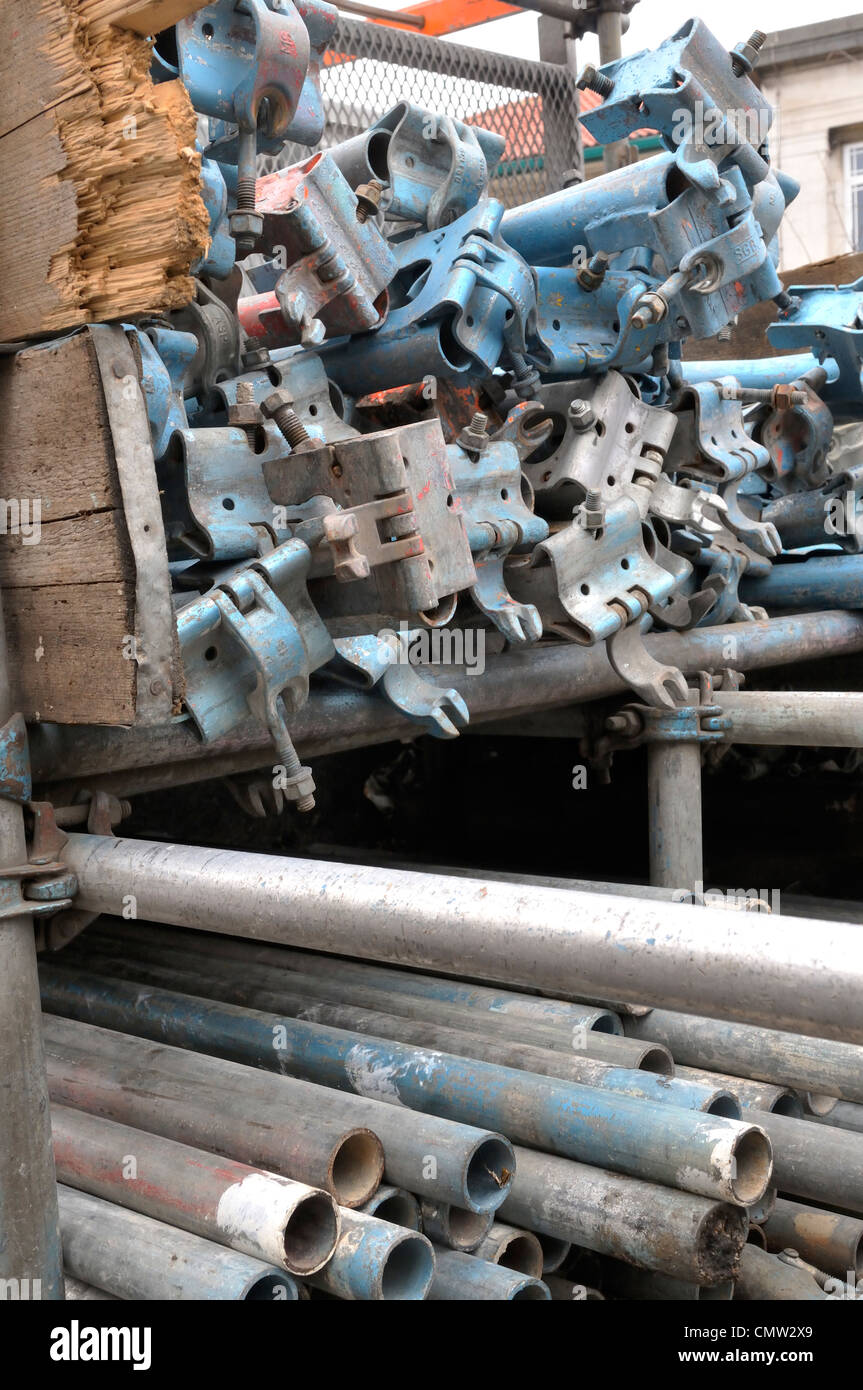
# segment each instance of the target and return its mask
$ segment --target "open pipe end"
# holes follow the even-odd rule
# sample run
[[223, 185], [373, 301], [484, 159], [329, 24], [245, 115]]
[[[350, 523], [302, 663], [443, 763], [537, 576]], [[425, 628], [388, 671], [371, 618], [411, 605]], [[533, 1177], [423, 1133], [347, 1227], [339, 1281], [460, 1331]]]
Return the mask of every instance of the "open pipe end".
[[476, 1213], [494, 1212], [501, 1205], [510, 1191], [516, 1168], [515, 1154], [511, 1144], [501, 1136], [491, 1136], [480, 1141], [469, 1158], [465, 1175], [464, 1188], [465, 1208]]
[[364, 1209], [367, 1214], [394, 1225], [415, 1231], [421, 1231], [421, 1213], [419, 1201], [414, 1195], [404, 1190], [390, 1187], [378, 1191]]
[[488, 1233], [492, 1223], [492, 1213], [478, 1213], [454, 1206], [450, 1206], [439, 1213], [438, 1219], [442, 1227], [441, 1234], [442, 1240], [449, 1248], [467, 1253], [474, 1251]]
[[395, 1241], [387, 1255], [380, 1276], [380, 1298], [385, 1301], [422, 1301], [427, 1297], [434, 1274], [434, 1254], [430, 1243], [422, 1234], [406, 1231], [400, 1239]]
[[561, 1268], [568, 1256], [572, 1248], [571, 1243], [563, 1239], [542, 1233], [536, 1232], [536, 1237], [539, 1241], [543, 1257], [542, 1275], [546, 1275], [554, 1272]]
[[768, 1112], [799, 1119], [803, 1118], [804, 1108], [800, 1096], [793, 1089], [779, 1091], [777, 1095], [771, 1098], [771, 1102], [767, 1108]]
[[742, 1112], [741, 1105], [737, 1097], [729, 1091], [720, 1090], [714, 1092], [703, 1107], [706, 1113], [732, 1119], [740, 1120]]
[[637, 1069], [659, 1075], [670, 1077], [674, 1075], [674, 1065], [671, 1051], [662, 1045], [656, 1044], [645, 1045], [645, 1046]]
[[750, 1206], [759, 1201], [768, 1188], [772, 1172], [772, 1146], [765, 1131], [754, 1126], [749, 1126], [732, 1141], [730, 1173], [728, 1185], [733, 1199], [745, 1206]]
[[706, 1287], [724, 1284], [736, 1275], [741, 1251], [745, 1243], [748, 1229], [748, 1218], [746, 1212], [729, 1204], [717, 1202], [713, 1204], [700, 1222], [696, 1235], [694, 1256], [698, 1273], [698, 1283]]
[[551, 1297], [550, 1289], [541, 1280], [533, 1278], [525, 1278], [522, 1282], [514, 1287], [510, 1297], [510, 1301], [549, 1301]]
[[384, 1151], [380, 1139], [370, 1129], [360, 1128], [347, 1132], [334, 1147], [328, 1166], [329, 1189], [338, 1204], [350, 1209], [361, 1206], [371, 1199], [381, 1182], [384, 1171]]
[[313, 1191], [299, 1200], [288, 1217], [283, 1233], [283, 1244], [286, 1267], [291, 1274], [308, 1275], [317, 1272], [329, 1261], [337, 1244], [340, 1226], [337, 1205], [328, 1193]]

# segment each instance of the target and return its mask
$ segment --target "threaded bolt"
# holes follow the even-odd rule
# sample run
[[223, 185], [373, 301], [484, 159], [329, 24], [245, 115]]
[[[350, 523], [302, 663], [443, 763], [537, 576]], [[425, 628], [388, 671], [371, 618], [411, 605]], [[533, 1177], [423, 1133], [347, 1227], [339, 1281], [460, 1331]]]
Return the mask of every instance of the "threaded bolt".
[[474, 413], [469, 426], [470, 432], [474, 434], [481, 434], [485, 433], [488, 422], [488, 417], [483, 413], [478, 411]]
[[356, 217], [359, 222], [364, 223], [368, 218], [376, 215], [380, 206], [384, 185], [379, 179], [372, 179], [369, 183], [359, 185], [355, 191], [357, 202]]
[[[288, 777], [289, 781], [300, 777], [305, 773], [313, 787], [310, 770], [303, 767], [296, 751], [291, 741], [287, 740], [285, 744], [279, 749], [279, 755]], [[302, 813], [307, 813], [315, 808], [315, 797], [311, 792], [299, 797], [296, 802], [297, 810]]]
[[312, 442], [311, 437], [293, 407], [293, 399], [286, 390], [277, 390], [267, 397], [262, 404], [263, 413], [275, 423], [293, 451], [301, 445]]
[[258, 417], [259, 413], [255, 397], [254, 387], [252, 383], [242, 380], [237, 382], [236, 393], [236, 406], [233, 410], [229, 410], [229, 423], [233, 424], [242, 429], [250, 446], [254, 449], [259, 421]]
[[614, 87], [614, 80], [607, 75], [597, 70], [595, 66], [588, 64], [582, 70], [577, 81], [577, 88], [582, 89], [592, 90], [604, 98], [610, 95]]
[[751, 71], [768, 36], [763, 32], [756, 29], [745, 43], [740, 45], [731, 53], [732, 70], [735, 76], [739, 77]]

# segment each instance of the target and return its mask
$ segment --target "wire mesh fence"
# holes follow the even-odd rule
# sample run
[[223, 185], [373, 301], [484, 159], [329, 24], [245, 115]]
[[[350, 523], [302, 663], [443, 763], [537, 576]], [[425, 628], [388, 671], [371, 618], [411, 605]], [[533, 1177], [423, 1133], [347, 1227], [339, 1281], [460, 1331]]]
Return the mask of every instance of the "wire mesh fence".
[[[578, 122], [578, 94], [573, 73], [564, 66], [500, 55], [341, 16], [321, 73], [325, 119], [323, 137], [316, 149], [326, 149], [367, 129], [400, 101], [409, 101], [429, 111], [491, 130], [507, 138], [506, 150], [491, 180], [490, 194], [509, 208], [543, 195], [583, 176], [583, 161]], [[310, 149], [289, 144], [280, 155], [262, 161], [268, 171], [307, 158]]]

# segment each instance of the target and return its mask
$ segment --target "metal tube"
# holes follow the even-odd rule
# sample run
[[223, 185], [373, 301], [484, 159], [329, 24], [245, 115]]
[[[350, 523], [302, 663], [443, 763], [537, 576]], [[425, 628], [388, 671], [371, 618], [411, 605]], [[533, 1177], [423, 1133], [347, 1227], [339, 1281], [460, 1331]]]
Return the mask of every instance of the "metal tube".
[[373, 1196], [384, 1173], [384, 1151], [379, 1137], [368, 1128], [345, 1128], [343, 1121], [328, 1118], [325, 1089], [303, 1083], [300, 1093], [283, 1097], [293, 1105], [285, 1118], [261, 1108], [251, 1092], [227, 1094], [219, 1085], [206, 1082], [207, 1059], [189, 1055], [190, 1071], [198, 1071], [194, 1080], [173, 1080], [156, 1066], [129, 1066], [85, 1056], [77, 1056], [52, 1045], [49, 1037], [46, 1041], [50, 1096], [54, 1102], [237, 1160], [328, 1191], [341, 1205], [361, 1206]]
[[366, 1215], [376, 1216], [380, 1220], [415, 1231], [420, 1231], [422, 1226], [420, 1204], [415, 1195], [395, 1186], [381, 1185], [371, 1199], [363, 1205], [362, 1210]]
[[342, 1216], [342, 1231], [332, 1257], [326, 1266], [306, 1281], [346, 1301], [421, 1301], [430, 1295], [435, 1263], [431, 1244], [424, 1235], [356, 1211], [343, 1211]]
[[729, 1016], [863, 1041], [859, 996], [861, 981], [857, 928], [844, 923], [778, 922], [765, 914], [718, 913], [706, 931], [703, 909], [683, 903], [672, 914], [662, 904], [551, 889], [512, 890], [511, 885], [238, 852], [72, 833], [62, 855], [79, 880], [79, 908], [118, 915], [133, 884], [137, 916], [210, 931], [245, 932], [257, 938], [483, 978], [603, 998], [714, 1011]]
[[[17, 1288], [21, 1296], [62, 1302], [64, 1293], [50, 1119], [42, 1039], [33, 919], [25, 913], [0, 920], [0, 1060], [3, 1127], [0, 1139], [0, 1276], [8, 1288]], [[0, 879], [6, 869], [24, 864], [28, 857], [21, 803], [0, 796]], [[26, 736], [15, 736], [8, 726], [14, 714], [2, 597], [0, 592], [0, 729], [5, 725], [4, 748], [30, 765]], [[4, 884], [4, 901], [8, 907], [15, 901], [16, 879]]]
[[492, 1213], [476, 1214], [447, 1204], [423, 1199], [421, 1206], [422, 1227], [425, 1233], [435, 1244], [466, 1253], [473, 1252], [488, 1234], [491, 1229], [494, 1220]]
[[649, 851], [650, 881], [653, 885], [692, 892], [695, 884], [703, 881], [701, 778], [701, 751], [699, 743], [686, 741], [664, 741], [649, 742], [647, 753]]
[[723, 1088], [735, 1096], [743, 1111], [752, 1110], [773, 1112], [799, 1118], [803, 1117], [803, 1104], [801, 1098], [793, 1089], [697, 1068], [677, 1065], [675, 1072], [676, 1078], [687, 1079], [704, 1084]]
[[[280, 988], [268, 990], [230, 980], [227, 975], [212, 976], [193, 971], [123, 960], [94, 952], [84, 958], [85, 967], [114, 979], [131, 980], [238, 1005], [261, 1012], [278, 1013], [294, 1019], [362, 1033], [374, 1040], [392, 1040], [450, 1052], [457, 1056], [491, 1062], [521, 1071], [596, 1087], [609, 1092], [739, 1120], [742, 1109], [729, 1090], [715, 1084], [685, 1080], [619, 1067], [577, 1054], [566, 1056], [559, 1052], [389, 1014], [345, 1005], [311, 1002], [299, 994]], [[74, 969], [81, 956], [77, 956], [59, 967]]]
[[[649, 1014], [624, 1021], [627, 1034], [667, 1045], [677, 1063], [740, 1076], [836, 1096], [846, 1100], [863, 1101], [863, 1049], [859, 1046], [739, 1023], [654, 1008]], [[861, 939], [858, 928], [850, 927], [846, 947], [859, 960]], [[812, 970], [817, 969], [819, 938], [815, 923], [811, 923]], [[779, 969], [785, 964], [777, 941]], [[859, 1024], [850, 1032], [860, 1036]]]
[[512, 1192], [500, 1211], [503, 1220], [567, 1240], [572, 1244], [692, 1283], [713, 1284], [732, 1277], [746, 1235], [747, 1217], [741, 1209], [545, 1154], [516, 1148], [517, 1170]]
[[[511, 1026], [515, 1021], [565, 1031], [570, 1047], [576, 1031], [622, 1034], [622, 1024], [607, 1010], [464, 983], [458, 979], [427, 976], [353, 960], [228, 937], [213, 937], [203, 942], [183, 930], [149, 923], [104, 919], [80, 937], [80, 947], [86, 950], [95, 939], [128, 953], [130, 940], [135, 950], [157, 948], [161, 959], [185, 962], [192, 952], [199, 969], [204, 951], [208, 970], [213, 971], [216, 961], [241, 962], [244, 978], [273, 980], [273, 969], [299, 975], [308, 986], [316, 979], [337, 987], [339, 1000], [348, 998], [343, 987], [358, 987], [390, 997], [404, 995], [412, 1016], [441, 1021], [440, 1005], [459, 1008], [459, 1018], [477, 1014], [483, 1027], [494, 1029], [500, 1019]], [[636, 1054], [627, 1050], [616, 1055], [631, 1058]], [[393, 1001], [388, 1011], [398, 1012]]]
[[760, 1113], [758, 1121], [774, 1142], [774, 1184], [779, 1192], [863, 1214], [863, 1135], [825, 1125], [817, 1125], [807, 1120], [797, 1120], [773, 1114]]
[[468, 1124], [485, 1124], [519, 1142], [747, 1206], [758, 1199], [770, 1182], [771, 1147], [760, 1127], [640, 1100], [443, 1053], [429, 1051], [150, 987], [146, 988], [76, 971], [44, 968], [44, 1003], [54, 1012], [274, 1070]]
[[321, 1267], [330, 1258], [339, 1235], [339, 1211], [329, 1194], [206, 1152], [62, 1106], [51, 1107], [56, 1169], [62, 1182], [205, 1237], [303, 1277]]
[[70, 1275], [68, 1271], [64, 1271], [65, 1297], [67, 1301], [87, 1300], [92, 1301], [119, 1301], [117, 1296], [77, 1279]]
[[214, 1300], [297, 1301], [298, 1293], [295, 1281], [281, 1269], [181, 1229], [61, 1184], [58, 1191], [65, 1268], [69, 1274], [125, 1300]]
[[541, 1232], [533, 1232], [539, 1242], [543, 1257], [542, 1273], [544, 1277], [560, 1269], [567, 1259], [572, 1249], [570, 1241]]
[[541, 1278], [543, 1270], [543, 1249], [537, 1236], [532, 1233], [496, 1221], [474, 1252], [478, 1258], [500, 1265], [535, 1278]]
[[827, 1273], [849, 1281], [852, 1286], [863, 1276], [863, 1220], [780, 1198], [763, 1228], [769, 1252], [778, 1252], [792, 1247], [805, 1259]]
[[547, 1286], [539, 1280], [465, 1253], [435, 1246], [435, 1275], [429, 1295], [429, 1300], [460, 1301], [497, 1300], [513, 1301], [518, 1300], [548, 1301], [551, 1296]]
[[834, 556], [812, 556], [805, 559], [774, 564], [764, 578], [742, 579], [740, 586], [740, 597], [745, 604], [762, 606], [770, 610], [812, 610], [826, 607], [851, 610], [863, 608], [863, 556], [838, 554]]
[[[361, 1125], [379, 1136], [384, 1146], [386, 1176], [392, 1184], [476, 1211], [495, 1211], [509, 1191], [516, 1162], [511, 1144], [502, 1136], [484, 1129], [404, 1109], [378, 1100], [344, 1093], [199, 1052], [148, 1042], [144, 1038], [93, 1026], [89, 1023], [48, 1015], [45, 1022], [46, 1038], [65, 1057], [81, 1054], [97, 1059], [100, 1065], [115, 1059], [118, 1065], [135, 1068], [145, 1061], [158, 1068], [163, 1077], [175, 1077], [194, 1085], [202, 1078], [226, 1093], [226, 1108], [236, 1093], [253, 1101], [263, 1112], [275, 1116], [283, 1113], [299, 1126], [301, 1115], [325, 1115], [329, 1122], [348, 1130]], [[350, 1175], [338, 1175], [340, 1189], [350, 1181]]]
[[[65, 726], [40, 723], [30, 729], [31, 757], [35, 782], [55, 783], [84, 777], [89, 789], [119, 790], [126, 796], [161, 785], [174, 786], [271, 764], [273, 748], [266, 731], [251, 723], [235, 736], [204, 745], [189, 722], [179, 721], [163, 728], [108, 729], [96, 726]], [[863, 650], [863, 617], [852, 612], [825, 612], [646, 636], [646, 648], [660, 662], [676, 666], [688, 675], [727, 664], [728, 641], [734, 641], [734, 669], [745, 671]], [[609, 663], [603, 643], [587, 649], [571, 644], [556, 644], [490, 658], [481, 682], [448, 671], [439, 681], [448, 686], [455, 685], [468, 700], [473, 723], [510, 714], [574, 704], [625, 692], [628, 688]], [[354, 747], [419, 736], [418, 726], [406, 717], [357, 691], [315, 692], [291, 720], [292, 737], [300, 755], [306, 759]], [[568, 259], [575, 241], [566, 241]]]
[[752, 1243], [747, 1243], [741, 1254], [739, 1271], [735, 1285], [734, 1299], [748, 1301], [769, 1301], [784, 1300], [805, 1301], [824, 1300], [827, 1296], [808, 1272], [784, 1263]]
[[810, 1118], [818, 1122], [836, 1126], [840, 1128], [863, 1133], [863, 1105], [843, 1101], [839, 1101], [833, 1111], [826, 1117], [811, 1116]]
[[755, 1225], [762, 1225], [774, 1210], [777, 1199], [777, 1191], [776, 1187], [769, 1187], [758, 1202], [747, 1207], [747, 1213], [750, 1224], [750, 1229]]
[[734, 726], [724, 741], [747, 744], [863, 748], [863, 694], [856, 692], [723, 691], [716, 696], [724, 714], [731, 717]]

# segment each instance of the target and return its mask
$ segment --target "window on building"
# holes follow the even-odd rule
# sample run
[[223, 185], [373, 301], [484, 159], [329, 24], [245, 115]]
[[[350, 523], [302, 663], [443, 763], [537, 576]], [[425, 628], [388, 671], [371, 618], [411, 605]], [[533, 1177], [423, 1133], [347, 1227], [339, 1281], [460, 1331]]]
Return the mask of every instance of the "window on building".
[[849, 233], [853, 250], [863, 250], [863, 143], [854, 143], [845, 146], [845, 180], [847, 192], [849, 212]]

